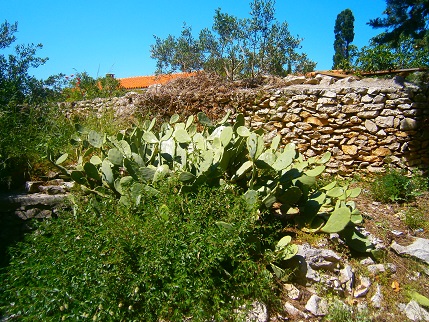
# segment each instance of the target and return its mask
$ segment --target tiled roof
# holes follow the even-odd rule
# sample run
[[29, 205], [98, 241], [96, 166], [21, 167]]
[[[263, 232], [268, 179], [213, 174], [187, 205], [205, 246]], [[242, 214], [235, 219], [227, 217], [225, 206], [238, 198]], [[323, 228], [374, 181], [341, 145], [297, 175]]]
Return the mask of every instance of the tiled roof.
[[196, 75], [196, 72], [189, 73], [185, 73], [167, 74], [159, 75], [145, 76], [141, 76], [125, 78], [119, 78], [120, 83], [123, 88], [128, 89], [133, 89], [146, 88], [151, 85], [158, 84], [164, 84], [176, 78], [190, 77]]

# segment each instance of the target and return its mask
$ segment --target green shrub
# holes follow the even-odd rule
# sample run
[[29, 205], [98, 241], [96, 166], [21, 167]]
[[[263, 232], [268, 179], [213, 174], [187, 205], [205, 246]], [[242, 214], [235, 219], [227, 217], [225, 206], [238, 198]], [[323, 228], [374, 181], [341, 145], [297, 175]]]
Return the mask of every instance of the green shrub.
[[377, 176], [371, 186], [371, 193], [374, 199], [383, 203], [408, 201], [419, 195], [421, 191], [427, 189], [427, 180], [419, 175], [409, 176], [405, 175], [403, 171], [389, 168], [385, 173]]
[[405, 211], [404, 222], [407, 226], [408, 227], [413, 230], [421, 228], [424, 228], [428, 226], [428, 222], [425, 218], [423, 211], [418, 208], [414, 207], [410, 207]]
[[73, 212], [41, 223], [38, 228], [13, 250], [10, 266], [2, 275], [3, 282], [0, 287], [0, 301], [4, 316], [15, 314], [23, 321], [78, 320], [87, 317], [103, 321], [158, 321], [162, 319], [170, 321], [181, 321], [186, 317], [192, 317], [194, 321], [235, 319], [232, 313], [245, 303], [257, 299], [270, 305], [275, 295], [272, 275], [266, 268], [268, 263], [260, 250], [260, 244], [249, 240], [265, 240], [262, 235], [271, 229], [260, 226], [262, 221], [256, 219], [257, 212], [248, 210], [242, 198], [227, 189], [202, 187], [198, 192], [184, 195], [175, 194], [175, 182], [170, 182], [159, 188], [160, 193], [156, 195], [146, 194], [142, 196], [141, 207], [130, 209], [111, 199], [81, 199]]
[[47, 174], [48, 164], [44, 159], [46, 152], [46, 147], [49, 146], [59, 150], [67, 147], [70, 138], [74, 131], [74, 124], [61, 115], [56, 105], [50, 104], [42, 105], [26, 105], [10, 107], [10, 110], [0, 111], [0, 190], [10, 188], [15, 188], [22, 185], [24, 181], [33, 177], [41, 166], [44, 171], [43, 175]]

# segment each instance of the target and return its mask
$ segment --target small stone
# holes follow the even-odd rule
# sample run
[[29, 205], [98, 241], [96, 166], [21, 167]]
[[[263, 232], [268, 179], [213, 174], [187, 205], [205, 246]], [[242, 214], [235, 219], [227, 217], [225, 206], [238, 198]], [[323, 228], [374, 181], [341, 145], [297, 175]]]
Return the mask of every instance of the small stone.
[[349, 293], [352, 290], [354, 282], [354, 274], [353, 269], [350, 265], [346, 265], [343, 269], [340, 270], [340, 274], [339, 279], [342, 285], [343, 284], [345, 288]]
[[305, 306], [306, 310], [308, 311], [315, 316], [323, 316], [327, 314], [328, 312], [328, 304], [326, 300], [320, 297], [315, 294], [313, 294], [307, 302]]
[[364, 266], [366, 266], [374, 264], [374, 262], [372, 258], [368, 257], [369, 258], [366, 258], [360, 261], [360, 264]]
[[371, 304], [374, 308], [378, 308], [378, 309], [382, 307], [383, 296], [381, 290], [381, 286], [377, 284], [375, 294], [371, 297], [370, 302], [371, 300]]
[[400, 130], [403, 131], [412, 130], [416, 130], [418, 127], [417, 121], [413, 119], [409, 118], [404, 118], [400, 123]]
[[364, 124], [365, 128], [371, 133], [376, 133], [378, 130], [378, 128], [375, 122], [372, 121], [367, 119]]
[[342, 146], [341, 147], [342, 151], [347, 154], [350, 155], [356, 155], [358, 152], [358, 147], [354, 145], [344, 145]]
[[354, 293], [354, 297], [357, 298], [365, 296], [368, 292], [371, 285], [371, 280], [367, 277], [362, 276], [360, 279], [360, 283], [358, 287], [356, 289]]
[[294, 300], [298, 300], [301, 298], [301, 294], [298, 288], [297, 288], [292, 284], [286, 284], [285, 283], [284, 288], [287, 293], [287, 295], [290, 299]]
[[301, 311], [291, 304], [292, 303], [287, 302], [284, 304], [284, 308], [287, 313], [291, 316], [296, 317], [301, 317], [305, 319], [308, 319], [309, 315], [304, 312]]
[[380, 147], [376, 149], [375, 149], [372, 154], [378, 156], [387, 156], [392, 154], [392, 153], [388, 148]]
[[383, 264], [372, 264], [374, 265], [369, 265], [367, 268], [370, 274], [375, 275], [379, 274], [380, 273], [385, 272], [386, 270]]
[[267, 322], [269, 318], [268, 315], [268, 311], [266, 305], [262, 303], [258, 302], [254, 302], [251, 309], [247, 314], [245, 321], [254, 322]]

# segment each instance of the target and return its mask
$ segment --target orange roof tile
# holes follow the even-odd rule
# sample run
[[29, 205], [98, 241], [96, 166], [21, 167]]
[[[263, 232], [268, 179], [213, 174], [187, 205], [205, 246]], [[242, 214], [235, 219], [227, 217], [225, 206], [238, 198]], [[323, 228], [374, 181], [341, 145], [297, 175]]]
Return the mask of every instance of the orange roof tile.
[[152, 85], [157, 84], [164, 84], [176, 78], [181, 78], [194, 76], [198, 73], [194, 72], [189, 73], [185, 73], [167, 74], [159, 75], [145, 76], [141, 76], [125, 78], [119, 78], [120, 83], [123, 88], [127, 89], [131, 89], [146, 88]]

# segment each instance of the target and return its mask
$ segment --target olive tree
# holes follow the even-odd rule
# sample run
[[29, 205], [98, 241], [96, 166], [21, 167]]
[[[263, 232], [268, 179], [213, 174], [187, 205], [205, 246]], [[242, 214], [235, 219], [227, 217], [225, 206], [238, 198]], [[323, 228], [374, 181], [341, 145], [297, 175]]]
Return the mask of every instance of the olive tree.
[[258, 76], [267, 74], [283, 76], [290, 72], [298, 72], [302, 73], [314, 70], [315, 63], [309, 60], [305, 54], [299, 52], [302, 39], [292, 36], [288, 29], [288, 24], [278, 22], [275, 17], [275, 0], [253, 0], [250, 4], [250, 17], [241, 19], [222, 12], [220, 8], [216, 10], [212, 29], [206, 28], [200, 32], [198, 39], [191, 37], [190, 28], [186, 29], [186, 35], [182, 34], [180, 38], [169, 35], [165, 40], [155, 37], [155, 43], [151, 48], [151, 57], [157, 60], [157, 72], [186, 71], [202, 69], [215, 72], [231, 80], [239, 78], [254, 78]]

